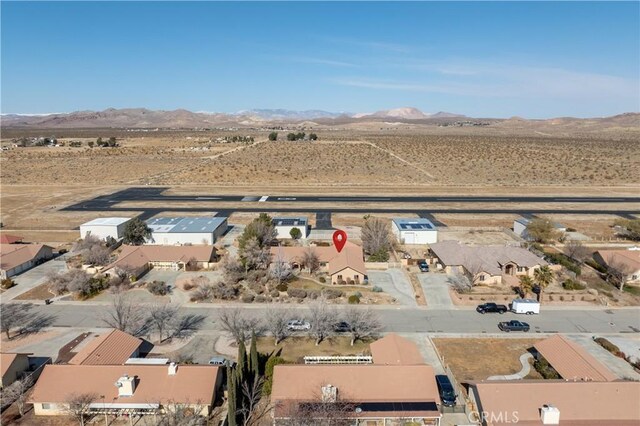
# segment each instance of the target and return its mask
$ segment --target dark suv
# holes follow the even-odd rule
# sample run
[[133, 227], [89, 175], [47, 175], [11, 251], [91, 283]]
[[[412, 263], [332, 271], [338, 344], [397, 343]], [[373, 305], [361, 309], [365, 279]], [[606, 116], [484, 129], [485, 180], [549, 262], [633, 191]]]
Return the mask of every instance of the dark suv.
[[496, 313], [503, 314], [508, 311], [508, 310], [507, 306], [503, 305], [499, 305], [495, 303], [489, 302], [491, 303], [485, 303], [477, 306], [476, 311], [482, 314], [489, 313]]
[[418, 266], [421, 272], [429, 272], [429, 267], [428, 263], [424, 260], [422, 260], [418, 262]]
[[439, 392], [442, 403], [445, 406], [454, 406], [456, 403], [456, 396], [455, 391], [447, 375], [436, 375], [435, 377]]

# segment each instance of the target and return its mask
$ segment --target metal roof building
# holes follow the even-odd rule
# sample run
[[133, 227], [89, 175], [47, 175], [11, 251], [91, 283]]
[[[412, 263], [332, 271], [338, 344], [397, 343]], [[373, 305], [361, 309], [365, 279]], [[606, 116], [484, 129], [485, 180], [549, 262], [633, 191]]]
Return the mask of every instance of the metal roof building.
[[291, 238], [290, 232], [294, 228], [298, 228], [301, 232], [301, 238], [307, 238], [309, 232], [308, 219], [305, 217], [279, 217], [272, 219], [272, 223], [277, 233], [277, 238], [284, 239]]
[[227, 231], [227, 217], [207, 216], [204, 217], [160, 217], [147, 220], [147, 225], [152, 231], [151, 236], [147, 244], [175, 245], [194, 244], [200, 244], [211, 245]]
[[80, 225], [80, 238], [85, 238], [88, 234], [102, 239], [106, 239], [107, 237], [111, 237], [117, 240], [123, 237], [126, 224], [132, 219], [127, 217], [107, 217], [103, 218], [97, 218]]
[[437, 242], [437, 230], [434, 224], [430, 220], [423, 218], [410, 219], [406, 218], [394, 218], [392, 221], [392, 231], [399, 241], [404, 244], [429, 244]]

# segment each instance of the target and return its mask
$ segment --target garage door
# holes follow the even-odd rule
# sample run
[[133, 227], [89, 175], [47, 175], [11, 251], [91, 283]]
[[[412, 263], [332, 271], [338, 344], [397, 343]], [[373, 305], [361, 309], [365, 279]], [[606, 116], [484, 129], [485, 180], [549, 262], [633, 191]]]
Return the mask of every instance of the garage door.
[[413, 244], [417, 243], [415, 241], [416, 236], [415, 232], [406, 232], [402, 235], [404, 235], [404, 238], [405, 244]]

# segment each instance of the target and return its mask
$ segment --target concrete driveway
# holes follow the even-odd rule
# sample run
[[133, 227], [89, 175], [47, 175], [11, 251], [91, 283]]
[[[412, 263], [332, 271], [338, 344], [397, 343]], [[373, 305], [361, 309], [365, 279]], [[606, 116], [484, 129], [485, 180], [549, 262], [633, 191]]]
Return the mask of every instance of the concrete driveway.
[[397, 299], [400, 304], [410, 306], [417, 306], [412, 286], [409, 279], [401, 269], [388, 269], [390, 270], [382, 271], [368, 270], [367, 273], [370, 285], [381, 287], [385, 293], [386, 293]]
[[64, 255], [48, 261], [16, 276], [11, 277], [17, 284], [17, 285], [3, 292], [1, 297], [3, 302], [6, 302], [32, 289], [45, 282], [46, 275], [50, 272], [57, 272], [66, 270], [66, 264]]
[[418, 277], [423, 289], [427, 303], [427, 307], [430, 309], [455, 309], [449, 293], [448, 275], [444, 274], [427, 272], [429, 273], [420, 273]]

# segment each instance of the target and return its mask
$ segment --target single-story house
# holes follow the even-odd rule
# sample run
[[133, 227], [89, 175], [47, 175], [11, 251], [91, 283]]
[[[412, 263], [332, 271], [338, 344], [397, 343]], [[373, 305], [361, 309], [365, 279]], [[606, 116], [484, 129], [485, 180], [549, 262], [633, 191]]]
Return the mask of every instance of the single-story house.
[[415, 343], [394, 333], [390, 333], [384, 337], [370, 344], [370, 349], [374, 364], [389, 365], [415, 365], [424, 364], [424, 359]]
[[150, 219], [146, 221], [147, 225], [151, 230], [151, 235], [145, 244], [176, 245], [183, 245], [187, 244], [196, 245], [212, 245], [226, 232], [228, 226], [226, 217], [209, 216], [205, 217], [159, 217]]
[[89, 340], [88, 343], [69, 360], [69, 364], [80, 365], [119, 365], [124, 364], [130, 358], [134, 358], [138, 357], [140, 353], [140, 349], [144, 342], [143, 340], [120, 330], [115, 329]]
[[222, 376], [218, 367], [207, 365], [178, 365], [172, 363], [168, 365], [80, 365], [62, 364], [45, 366], [43, 371], [33, 390], [29, 402], [33, 403], [35, 415], [66, 415], [66, 409], [74, 397], [88, 395], [95, 396], [87, 408], [89, 414], [132, 415], [152, 415], [160, 413], [177, 405], [190, 407], [203, 415], [208, 415], [211, 411], [221, 384]]
[[[524, 239], [528, 240], [529, 236], [527, 232], [527, 227], [532, 220], [529, 218], [521, 217], [514, 220], [513, 225], [513, 229], [514, 233]], [[552, 222], [552, 224], [555, 230], [560, 233], [563, 234], [567, 232], [567, 227], [563, 224]]]
[[21, 375], [30, 369], [30, 364], [29, 357], [33, 353], [8, 353], [2, 352], [0, 356], [1, 387], [3, 388], [10, 385], [21, 377]]
[[53, 257], [53, 248], [43, 244], [0, 244], [0, 278], [3, 279], [12, 277], [48, 260]]
[[524, 275], [533, 276], [535, 271], [541, 267], [547, 265], [546, 261], [524, 248], [506, 245], [502, 246], [470, 246], [462, 244], [457, 241], [445, 241], [430, 245], [429, 251], [431, 256], [431, 261], [442, 267], [448, 273], [461, 273], [469, 277], [474, 284], [502, 284], [502, 275], [520, 276]]
[[164, 246], [154, 245], [134, 246], [124, 245], [116, 261], [105, 267], [104, 272], [108, 275], [119, 272], [117, 270], [126, 270], [130, 272], [132, 277], [138, 278], [145, 273], [151, 268], [167, 269], [177, 271], [186, 269], [187, 265], [191, 262], [196, 266], [200, 268], [210, 268], [217, 260], [217, 252], [214, 246], [209, 245], [201, 246]]
[[594, 381], [613, 381], [619, 378], [615, 374], [577, 343], [566, 337], [560, 334], [556, 335], [533, 344], [537, 354], [547, 360], [563, 379], [571, 380]]
[[97, 237], [102, 240], [105, 240], [109, 237], [118, 240], [124, 237], [124, 233], [127, 223], [132, 219], [125, 217], [108, 217], [104, 218], [97, 218], [80, 225], [80, 238], [84, 239], [89, 235]]
[[429, 220], [425, 218], [410, 219], [406, 218], [394, 218], [392, 221], [392, 232], [400, 243], [405, 244], [427, 244], [436, 243], [438, 240], [438, 232], [434, 224]]
[[313, 420], [325, 418], [348, 419], [355, 425], [380, 426], [410, 422], [422, 425], [439, 425], [441, 417], [438, 407], [440, 400], [433, 368], [427, 365], [386, 365], [364, 364], [316, 365], [279, 365], [274, 368], [271, 401], [274, 407], [273, 416], [275, 425], [282, 424], [290, 424], [297, 419]]
[[545, 425], [588, 425], [629, 426], [640, 424], [640, 382], [628, 381], [600, 382], [589, 382], [558, 380], [533, 380], [497, 381], [469, 382], [469, 395], [476, 412], [482, 417], [481, 424], [485, 426], [492, 426], [518, 424], [522, 426]]
[[368, 278], [366, 272], [363, 252], [362, 247], [347, 241], [341, 252], [338, 252], [335, 246], [286, 247], [280, 246], [271, 248], [272, 259], [275, 261], [279, 259], [290, 264], [294, 268], [302, 268], [305, 252], [309, 250], [316, 254], [319, 260], [321, 270], [325, 271], [330, 275], [332, 284], [356, 283], [355, 284], [365, 283]]
[[276, 232], [276, 237], [279, 239], [292, 239], [291, 234], [292, 229], [296, 228], [300, 231], [301, 235], [300, 239], [307, 239], [309, 232], [309, 228], [308, 221], [306, 217], [278, 217], [272, 219], [272, 223]]
[[20, 236], [12, 235], [4, 233], [0, 235], [0, 244], [14, 244], [22, 242], [24, 238]]
[[605, 267], [611, 267], [624, 275], [623, 283], [640, 283], [640, 248], [625, 249], [612, 250], [600, 250], [594, 254], [594, 259], [600, 264]]

